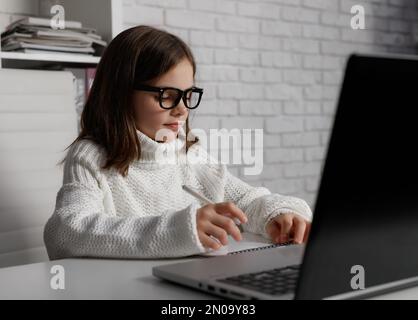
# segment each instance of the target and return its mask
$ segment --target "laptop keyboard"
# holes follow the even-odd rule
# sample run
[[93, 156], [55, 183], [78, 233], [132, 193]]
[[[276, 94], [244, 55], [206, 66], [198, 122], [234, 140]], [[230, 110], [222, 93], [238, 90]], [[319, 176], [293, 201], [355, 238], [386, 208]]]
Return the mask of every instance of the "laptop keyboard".
[[296, 289], [296, 285], [299, 274], [300, 265], [294, 265], [280, 268], [259, 272], [240, 275], [217, 280], [217, 281], [231, 285], [253, 290], [272, 295], [282, 295], [288, 293], [294, 293]]

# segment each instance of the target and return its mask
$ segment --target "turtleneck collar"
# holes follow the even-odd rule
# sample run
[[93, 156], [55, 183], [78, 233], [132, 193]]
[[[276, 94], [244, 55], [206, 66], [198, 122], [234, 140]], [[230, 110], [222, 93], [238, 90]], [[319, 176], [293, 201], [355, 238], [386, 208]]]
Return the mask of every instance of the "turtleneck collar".
[[177, 138], [169, 142], [158, 142], [152, 139], [137, 129], [137, 132], [141, 147], [141, 156], [139, 162], [144, 163], [175, 164], [179, 162], [181, 158], [186, 157], [186, 135], [183, 127], [180, 127]]

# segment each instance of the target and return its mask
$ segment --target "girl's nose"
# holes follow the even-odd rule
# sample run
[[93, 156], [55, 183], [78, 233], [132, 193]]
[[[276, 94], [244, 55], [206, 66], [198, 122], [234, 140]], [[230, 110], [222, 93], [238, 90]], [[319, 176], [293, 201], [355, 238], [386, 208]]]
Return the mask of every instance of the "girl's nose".
[[185, 105], [183, 100], [180, 100], [180, 101], [176, 107], [172, 109], [174, 115], [175, 114], [183, 114], [187, 113], [187, 109], [188, 110]]

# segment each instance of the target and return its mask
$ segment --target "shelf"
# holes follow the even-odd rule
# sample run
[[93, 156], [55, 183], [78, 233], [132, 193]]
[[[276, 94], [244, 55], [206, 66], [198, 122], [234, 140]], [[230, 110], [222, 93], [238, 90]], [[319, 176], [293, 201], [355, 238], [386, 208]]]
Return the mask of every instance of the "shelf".
[[0, 52], [0, 59], [19, 60], [24, 60], [47, 61], [61, 62], [76, 63], [81, 63], [96, 64], [100, 62], [100, 57], [88, 56], [77, 55], [71, 56], [67, 54], [53, 53], [34, 53], [12, 52]]
[[[68, 20], [81, 21], [84, 27], [91, 27], [96, 29], [103, 39], [109, 43], [118, 34], [123, 30], [123, 0], [37, 0], [39, 3], [39, 16], [50, 16], [51, 5], [56, 4], [64, 5], [65, 11], [65, 18]], [[97, 56], [70, 55], [57, 53], [32, 53], [10, 52], [0, 52], [0, 68], [51, 69], [49, 68], [72, 67], [80, 68], [91, 67], [96, 67], [101, 58]], [[21, 2], [31, 2], [34, 0], [21, 0]]]
[[29, 67], [42, 67], [42, 66], [58, 64], [63, 65], [76, 65], [89, 66], [96, 65], [100, 62], [100, 57], [94, 56], [72, 55], [56, 53], [32, 53], [10, 52], [0, 52], [1, 64], [2, 67], [10, 68]]

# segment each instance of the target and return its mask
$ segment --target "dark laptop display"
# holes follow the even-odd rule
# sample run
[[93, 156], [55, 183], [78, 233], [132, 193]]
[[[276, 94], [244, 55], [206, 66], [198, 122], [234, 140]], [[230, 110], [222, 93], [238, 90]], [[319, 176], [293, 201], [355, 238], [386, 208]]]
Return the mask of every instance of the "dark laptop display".
[[321, 298], [353, 290], [350, 285], [352, 277], [351, 269], [355, 264], [364, 267], [365, 283], [367, 287], [418, 275], [418, 69], [418, 60], [360, 56], [353, 55], [349, 60], [341, 93], [315, 209], [312, 232], [306, 249], [296, 297], [302, 299]]

